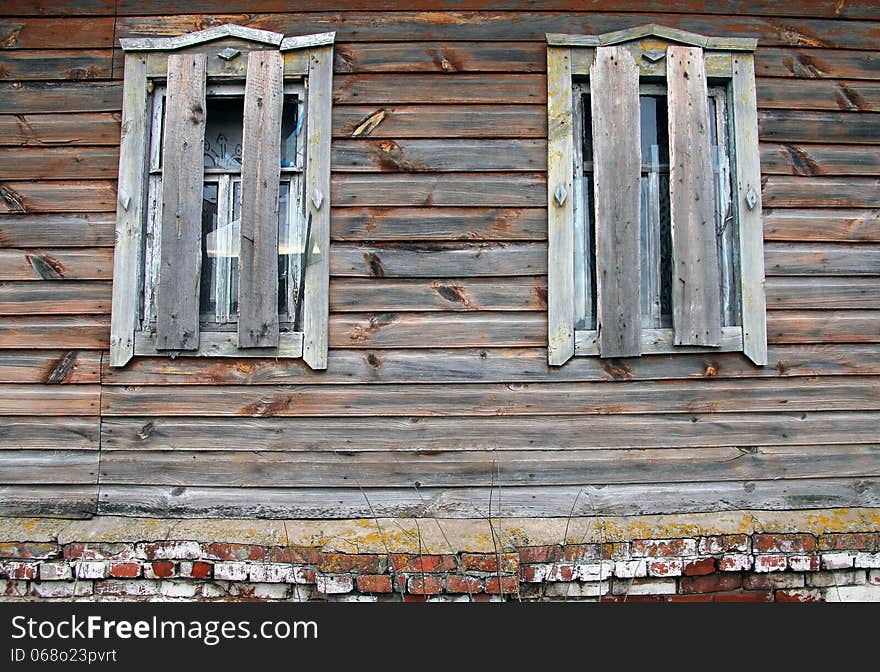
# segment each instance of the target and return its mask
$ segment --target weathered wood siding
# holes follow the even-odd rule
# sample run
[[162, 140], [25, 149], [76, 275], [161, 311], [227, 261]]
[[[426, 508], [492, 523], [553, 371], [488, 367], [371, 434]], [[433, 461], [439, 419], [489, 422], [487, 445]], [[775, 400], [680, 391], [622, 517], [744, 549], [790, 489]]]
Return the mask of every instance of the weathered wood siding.
[[[578, 3], [470, 0], [443, 14], [430, 2], [339, 0], [300, 14], [288, 2], [81, 0], [76, 3], [21, 1], [0, 9], [0, 514], [241, 515], [335, 517], [386, 515], [565, 515], [880, 505], [880, 4], [866, 0], [845, 3], [676, 0], [594, 2], [590, 12], [570, 11]], [[110, 297], [123, 65], [118, 38], [178, 34], [230, 21], [293, 35], [337, 31], [334, 78], [330, 351], [327, 372], [316, 373], [299, 360], [233, 360], [136, 358], [122, 370], [108, 367]], [[546, 366], [546, 32], [595, 34], [654, 22], [705, 34], [756, 37], [770, 364], [759, 369], [738, 353], [649, 356], [630, 359], [575, 358], [559, 369]]]

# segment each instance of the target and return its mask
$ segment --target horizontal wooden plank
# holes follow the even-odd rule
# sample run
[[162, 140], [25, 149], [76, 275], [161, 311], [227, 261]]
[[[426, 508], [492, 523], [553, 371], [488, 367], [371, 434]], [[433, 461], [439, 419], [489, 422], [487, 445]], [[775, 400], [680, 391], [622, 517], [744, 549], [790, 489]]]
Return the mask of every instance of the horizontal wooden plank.
[[31, 179], [42, 180], [67, 179], [115, 179], [119, 169], [119, 152], [117, 148], [105, 147], [24, 147], [4, 148], [0, 147], [0, 174], [12, 176], [17, 180]]
[[880, 343], [880, 311], [863, 310], [817, 311], [768, 311], [768, 343]]
[[640, 515], [757, 509], [778, 510], [850, 507], [876, 507], [880, 502], [880, 478], [841, 479], [805, 479], [687, 484], [590, 485], [533, 487], [432, 489], [426, 488], [390, 489], [267, 489], [105, 485], [101, 487], [98, 509], [100, 515], [144, 515], [185, 517], [230, 517], [339, 519], [401, 516], [446, 518], [551, 517], [611, 515]]
[[101, 390], [99, 385], [15, 385], [0, 385], [0, 414], [7, 415], [77, 416], [82, 415], [98, 415], [100, 408], [100, 396]]
[[765, 248], [765, 271], [768, 276], [779, 275], [880, 275], [880, 245], [867, 243], [766, 243]]
[[866, 79], [871, 80], [880, 79], [880, 55], [875, 51], [854, 51], [810, 48], [801, 49], [758, 48], [755, 55], [755, 70], [757, 76], [772, 77]]
[[447, 277], [536, 275], [546, 273], [547, 256], [545, 243], [519, 242], [444, 243], [422, 242], [415, 243], [350, 244], [340, 242], [332, 246], [330, 272], [333, 276], [374, 277]]
[[336, 75], [333, 81], [333, 104], [400, 104], [423, 103], [493, 104], [542, 104], [546, 102], [546, 78], [544, 74], [461, 74], [451, 77], [445, 75], [391, 74]]
[[166, 418], [162, 417], [104, 418], [101, 425], [101, 450], [218, 450], [253, 451], [255, 446], [266, 451], [383, 451], [560, 450], [606, 448], [659, 448], [876, 443], [878, 412], [829, 412], [636, 415], [544, 416], [393, 418]]
[[30, 282], [0, 282], [0, 315], [81, 314], [109, 314], [111, 305], [111, 282], [69, 282], [47, 281], [38, 283]]
[[524, 310], [545, 311], [547, 306], [547, 294], [546, 277], [511, 277], [507, 278], [456, 278], [436, 280], [337, 278], [330, 282], [330, 308], [331, 312], [368, 311], [476, 311], [481, 310], [520, 311]]
[[845, 242], [880, 242], [880, 209], [806, 209], [764, 208], [763, 213], [764, 234], [765, 240], [778, 241], [822, 241]]
[[872, 345], [837, 344], [833, 345], [779, 345], [768, 348], [768, 366], [756, 367], [740, 353], [714, 353], [657, 355], [626, 359], [574, 358], [562, 367], [548, 367], [546, 350], [541, 348], [514, 348], [394, 350], [330, 350], [328, 370], [317, 378], [301, 361], [262, 359], [240, 362], [185, 358], [136, 358], [123, 368], [111, 368], [105, 360], [102, 376], [105, 385], [180, 385], [402, 383], [444, 382], [449, 383], [632, 381], [667, 379], [684, 379], [861, 375], [880, 375], [880, 352]]
[[121, 111], [122, 93], [122, 86], [120, 82], [46, 82], [0, 83], [0, 114], [56, 113], [65, 112], [117, 112]]
[[396, 105], [368, 106], [334, 105], [332, 131], [335, 138], [361, 137], [398, 139], [411, 138], [547, 138], [546, 105]]
[[93, 351], [23, 351], [5, 350], [0, 352], [0, 383], [38, 383], [53, 384], [76, 383], [96, 383], [100, 381], [101, 363], [101, 353]]
[[[740, 15], [724, 7], [721, 16], [695, 14], [690, 7], [679, 14], [669, 14], [665, 3], [659, 10], [666, 13], [642, 13], [640, 5], [629, 5], [635, 12], [518, 12], [514, 14], [496, 11], [480, 12], [457, 11], [441, 13], [406, 10], [389, 13], [361, 11], [259, 14], [248, 8], [246, 15], [212, 15], [211, 26], [230, 21], [292, 35], [336, 31], [338, 42], [419, 41], [428, 40], [483, 41], [544, 41], [546, 32], [593, 35], [654, 23], [707, 35], [757, 38], [762, 46], [786, 46], [876, 50], [880, 44], [877, 23], [794, 18], [785, 20]], [[175, 35], [206, 27], [203, 17], [190, 7], [180, 8], [193, 14], [167, 12], [175, 16], [143, 17], [144, 7], [142, 2], [133, 16], [121, 17], [117, 22], [117, 37]], [[209, 12], [216, 12], [216, 5], [212, 3]]]
[[0, 348], [39, 349], [54, 348], [77, 349], [107, 349], [109, 345], [109, 318], [102, 316], [81, 317], [67, 316], [30, 316], [26, 317], [0, 317]]
[[68, 486], [58, 485], [37, 486], [28, 484], [0, 486], [0, 515], [5, 516], [54, 517], [56, 518], [85, 519], [95, 516], [97, 507], [98, 489], [96, 485], [83, 486], [79, 485]]
[[16, 417], [0, 417], [0, 450], [74, 450], [99, 451], [99, 426], [100, 422], [98, 417]]
[[32, 486], [59, 485], [97, 484], [99, 456], [98, 451], [38, 451], [34, 450], [12, 451], [1, 450], [0, 455], [0, 485], [28, 485]]
[[337, 173], [331, 178], [332, 202], [337, 206], [489, 206], [512, 207], [527, 206], [536, 207], [547, 206], [546, 174], [541, 173], [517, 173], [441, 174], [431, 173], [412, 175], [406, 174], [370, 175]]
[[760, 148], [761, 170], [764, 175], [771, 174], [810, 176], [818, 176], [827, 175], [831, 176], [846, 175], [867, 176], [880, 174], [880, 151], [875, 147], [867, 146], [843, 145], [773, 144], [763, 143]]
[[632, 450], [552, 451], [523, 451], [413, 452], [307, 453], [195, 451], [109, 451], [102, 456], [100, 471], [102, 485], [166, 485], [186, 487], [317, 488], [385, 487], [408, 488], [505, 487], [592, 484], [653, 483], [694, 483], [698, 482], [843, 477], [880, 477], [880, 445], [870, 445], [760, 447], [747, 451], [736, 447]]
[[505, 313], [345, 313], [331, 315], [329, 340], [331, 348], [389, 348], [406, 347], [415, 348], [438, 347], [516, 347], [546, 345], [546, 316], [532, 312], [509, 312]]
[[815, 177], [799, 177], [773, 175], [762, 178], [763, 203], [768, 207], [836, 207], [851, 208], [864, 207], [871, 208], [880, 203], [880, 179], [864, 177], [841, 177], [837, 178]]
[[46, 246], [54, 248], [79, 247], [113, 247], [115, 239], [115, 213], [76, 213], [25, 215], [20, 214], [0, 215], [0, 247], [17, 248], [40, 247]]
[[546, 171], [547, 157], [547, 143], [541, 140], [503, 140], [433, 139], [389, 140], [336, 140], [332, 145], [332, 170], [339, 172], [458, 172], [495, 171]]
[[825, 277], [821, 278], [807, 277], [771, 277], [766, 280], [766, 295], [768, 307], [775, 309], [880, 309], [880, 277]]
[[397, 43], [358, 43], [336, 44], [334, 48], [334, 70], [338, 73], [390, 73], [432, 72], [446, 74], [468, 72], [537, 73], [546, 72], [546, 44], [542, 42], [401, 42]]
[[[403, 208], [340, 208], [332, 210], [331, 223], [331, 238], [335, 241], [353, 241], [486, 240], [545, 240], [547, 235], [547, 217], [546, 208]], [[0, 217], [0, 233], [5, 221]], [[0, 235], [0, 245], [3, 239]]]
[[765, 141], [784, 142], [872, 144], [880, 144], [880, 113], [861, 112], [854, 114], [847, 112], [812, 112], [793, 110], [760, 110], [758, 117], [760, 138]]
[[844, 80], [813, 80], [790, 78], [764, 78], [756, 77], [757, 103], [759, 108], [768, 109], [836, 110], [870, 112], [880, 111], [880, 81]]
[[105, 212], [116, 212], [116, 181], [51, 181], [9, 182], [0, 183], [0, 214], [8, 213]]
[[0, 253], [0, 280], [106, 280], [112, 278], [113, 252], [112, 248], [81, 248], [35, 249], [1, 248]]
[[[258, 396], [252, 386], [155, 386], [135, 387], [107, 386], [101, 391], [102, 416], [203, 416], [302, 417], [441, 416], [561, 415], [680, 413], [737, 413], [781, 410], [880, 410], [880, 388], [875, 377], [817, 377], [783, 380], [717, 380], [620, 383], [489, 384], [451, 385], [447, 384], [383, 385], [380, 395], [372, 385], [260, 387]], [[37, 401], [19, 414], [35, 414], [39, 404], [45, 403], [37, 389], [30, 393]], [[65, 386], [63, 390], [80, 390], [87, 386]], [[0, 405], [5, 390], [0, 386]], [[59, 402], [59, 411], [69, 405]]]
[[[111, 10], [110, 16], [102, 17], [82, 16], [88, 13], [82, 6], [86, 3], [78, 2], [75, 16], [66, 15], [61, 22], [56, 18], [22, 18], [27, 3], [16, 2], [10, 14], [16, 14], [18, 18], [0, 19], [0, 49], [42, 49], [50, 45], [55, 49], [67, 49], [112, 48], [114, 40], [114, 21]], [[3, 6], [0, 13], [7, 14]]]
[[0, 75], [6, 80], [30, 81], [39, 80], [91, 80], [110, 79], [112, 75], [113, 49], [94, 50], [74, 49], [47, 49], [5, 51], [0, 49]]
[[82, 145], [117, 146], [120, 141], [120, 113], [103, 113], [47, 114], [34, 114], [0, 115], [0, 146], [78, 146]]

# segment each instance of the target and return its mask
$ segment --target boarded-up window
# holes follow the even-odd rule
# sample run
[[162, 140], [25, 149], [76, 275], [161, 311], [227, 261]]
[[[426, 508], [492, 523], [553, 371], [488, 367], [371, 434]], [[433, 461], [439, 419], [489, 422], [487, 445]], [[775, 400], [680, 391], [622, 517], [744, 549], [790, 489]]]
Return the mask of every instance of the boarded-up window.
[[[548, 105], [551, 115], [548, 156], [549, 276], [550, 364], [563, 364], [571, 355], [632, 356], [651, 353], [743, 350], [756, 364], [766, 364], [766, 335], [763, 287], [763, 256], [752, 40], [710, 38], [651, 26], [605, 36], [548, 35]], [[560, 185], [573, 185], [573, 198], [567, 203]]]
[[[111, 349], [111, 365], [122, 366], [134, 355], [304, 357], [312, 368], [326, 368], [329, 258], [329, 129], [333, 34], [284, 39], [283, 35], [228, 25], [176, 38], [122, 40], [126, 53], [123, 128], [135, 130], [122, 143]], [[224, 37], [223, 44], [212, 51], [210, 42]]]

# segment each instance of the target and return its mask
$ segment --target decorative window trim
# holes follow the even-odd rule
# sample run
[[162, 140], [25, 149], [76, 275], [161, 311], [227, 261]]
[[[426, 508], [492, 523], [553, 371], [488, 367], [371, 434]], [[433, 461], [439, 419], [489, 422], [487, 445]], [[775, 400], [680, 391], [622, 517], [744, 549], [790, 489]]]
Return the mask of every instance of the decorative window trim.
[[[335, 33], [288, 37], [278, 33], [228, 24], [181, 36], [162, 38], [124, 38], [119, 41], [125, 53], [125, 66], [119, 172], [110, 351], [110, 366], [124, 366], [133, 356], [148, 355], [301, 357], [313, 369], [327, 368], [329, 307], [330, 150], [333, 48]], [[143, 262], [143, 236], [146, 222], [150, 148], [148, 140], [151, 121], [150, 99], [155, 80], [166, 79], [170, 53], [206, 54], [205, 78], [217, 82], [242, 80], [247, 74], [249, 52], [265, 50], [267, 44], [282, 54], [284, 79], [301, 78], [307, 92], [304, 183], [305, 217], [310, 221], [305, 245], [302, 331], [280, 333], [277, 347], [238, 348], [232, 332], [202, 332], [198, 350], [159, 350], [147, 333], [137, 332], [142, 304]]]
[[765, 365], [767, 361], [763, 242], [760, 195], [761, 187], [753, 52], [758, 42], [750, 38], [713, 38], [655, 25], [645, 26], [597, 36], [547, 34], [548, 96], [548, 358], [550, 365], [561, 365], [574, 355], [622, 356], [615, 352], [602, 354], [599, 339], [603, 324], [597, 320], [597, 330], [575, 331], [574, 274], [574, 239], [575, 217], [574, 174], [577, 128], [573, 107], [573, 90], [576, 78], [589, 76], [598, 48], [618, 45], [630, 53], [638, 69], [638, 79], [666, 77], [667, 46], [681, 45], [702, 48], [707, 79], [725, 82], [729, 89], [730, 132], [733, 138], [734, 170], [731, 193], [738, 223], [741, 279], [742, 327], [723, 327], [717, 347], [672, 344], [671, 330], [641, 329], [635, 354], [693, 352], [743, 351], [755, 364]]

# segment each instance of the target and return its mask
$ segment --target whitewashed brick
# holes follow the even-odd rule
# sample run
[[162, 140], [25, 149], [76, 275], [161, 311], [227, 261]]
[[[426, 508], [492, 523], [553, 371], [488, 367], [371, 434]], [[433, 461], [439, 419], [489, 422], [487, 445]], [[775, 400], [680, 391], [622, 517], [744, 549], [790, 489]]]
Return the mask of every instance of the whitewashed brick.
[[779, 554], [771, 554], [769, 555], [759, 555], [755, 557], [754, 564], [754, 572], [759, 573], [780, 572], [785, 570], [787, 566], [787, 556]]
[[325, 594], [341, 594], [351, 592], [354, 587], [352, 576], [317, 574], [316, 578], [317, 588], [318, 592]]
[[88, 596], [93, 594], [93, 583], [90, 581], [50, 581], [43, 583], [31, 583], [30, 594], [37, 597], [48, 598], [68, 598], [76, 596]]
[[201, 546], [198, 542], [190, 541], [176, 541], [172, 542], [162, 542], [140, 543], [136, 545], [135, 550], [137, 557], [144, 559], [148, 558], [158, 560], [195, 560], [200, 558], [202, 554], [202, 550]]
[[199, 582], [191, 581], [177, 581], [165, 580], [161, 582], [160, 589], [161, 594], [167, 597], [182, 598], [193, 598], [198, 594], [200, 586]]
[[697, 540], [692, 538], [686, 538], [682, 539], [661, 539], [639, 540], [631, 544], [631, 552], [633, 557], [654, 557], [659, 558], [664, 557], [687, 556], [693, 556], [697, 555]]
[[825, 598], [827, 602], [880, 602], [880, 585], [866, 585], [862, 586], [852, 586], [832, 587], [825, 589]]
[[788, 557], [788, 563], [789, 567], [792, 571], [805, 572], [811, 572], [818, 571], [820, 566], [820, 559], [818, 556], [802, 555], [793, 555]]
[[876, 585], [880, 585], [880, 570], [870, 570], [867, 574], [867, 580], [869, 584]]
[[609, 562], [602, 562], [598, 563], [580, 564], [576, 565], [575, 580], [583, 581], [587, 582], [592, 581], [604, 581], [610, 578], [612, 574], [613, 565]]
[[545, 589], [545, 596], [549, 597], [568, 598], [583, 598], [600, 597], [606, 595], [610, 589], [610, 584], [607, 580], [598, 582], [564, 582], [548, 584]]
[[718, 563], [719, 570], [723, 572], [730, 571], [747, 571], [751, 569], [753, 561], [752, 556], [747, 554], [738, 554], [728, 554], [721, 557]]
[[826, 587], [856, 585], [864, 585], [866, 582], [866, 572], [857, 570], [838, 570], [834, 571], [823, 571], [807, 574], [806, 579], [807, 585], [814, 587]]
[[856, 568], [869, 568], [873, 569], [880, 568], [880, 553], [872, 553], [860, 552], [855, 555], [854, 564]]
[[680, 558], [658, 558], [648, 562], [648, 569], [649, 575], [653, 577], [677, 577], [682, 575], [683, 569], [683, 560]]
[[271, 583], [280, 583], [293, 582], [293, 566], [288, 564], [276, 563], [252, 563], [249, 572], [250, 581], [254, 582]]
[[225, 562], [221, 563], [215, 563], [214, 568], [214, 577], [219, 580], [240, 581], [246, 581], [248, 574], [248, 567], [247, 563], [241, 562]]
[[830, 553], [822, 555], [822, 567], [827, 570], [847, 569], [853, 567], [855, 554], [848, 552], [840, 552], [838, 553]]
[[159, 582], [154, 580], [148, 580], [136, 579], [134, 580], [108, 580], [100, 581], [95, 584], [95, 593], [103, 595], [151, 596], [159, 594]]
[[39, 573], [41, 581], [57, 581], [68, 580], [72, 578], [72, 573], [70, 565], [65, 562], [44, 562], [40, 564]]
[[27, 595], [27, 581], [0, 579], [0, 597], [22, 597]]
[[[338, 602], [359, 602], [374, 603], [378, 601], [378, 598], [374, 595], [350, 594], [332, 596], [331, 600]], [[428, 599], [427, 602], [436, 601], [453, 601], [446, 599], [435, 599]], [[446, 596], [440, 596], [444, 598]]]
[[614, 575], [619, 578], [630, 578], [645, 577], [647, 574], [647, 561], [643, 559], [641, 560], [635, 560], [619, 561], [615, 563], [614, 570]]
[[213, 583], [205, 583], [202, 587], [202, 594], [204, 598], [214, 599], [226, 597], [228, 592], [222, 587]]
[[642, 579], [634, 581], [619, 580], [615, 580], [612, 585], [612, 593], [619, 596], [643, 596], [676, 594], [677, 590], [677, 581], [673, 578], [668, 579]]
[[81, 561], [76, 564], [76, 574], [79, 579], [102, 579], [106, 577], [107, 573], [107, 568], [106, 563], [99, 561]]

